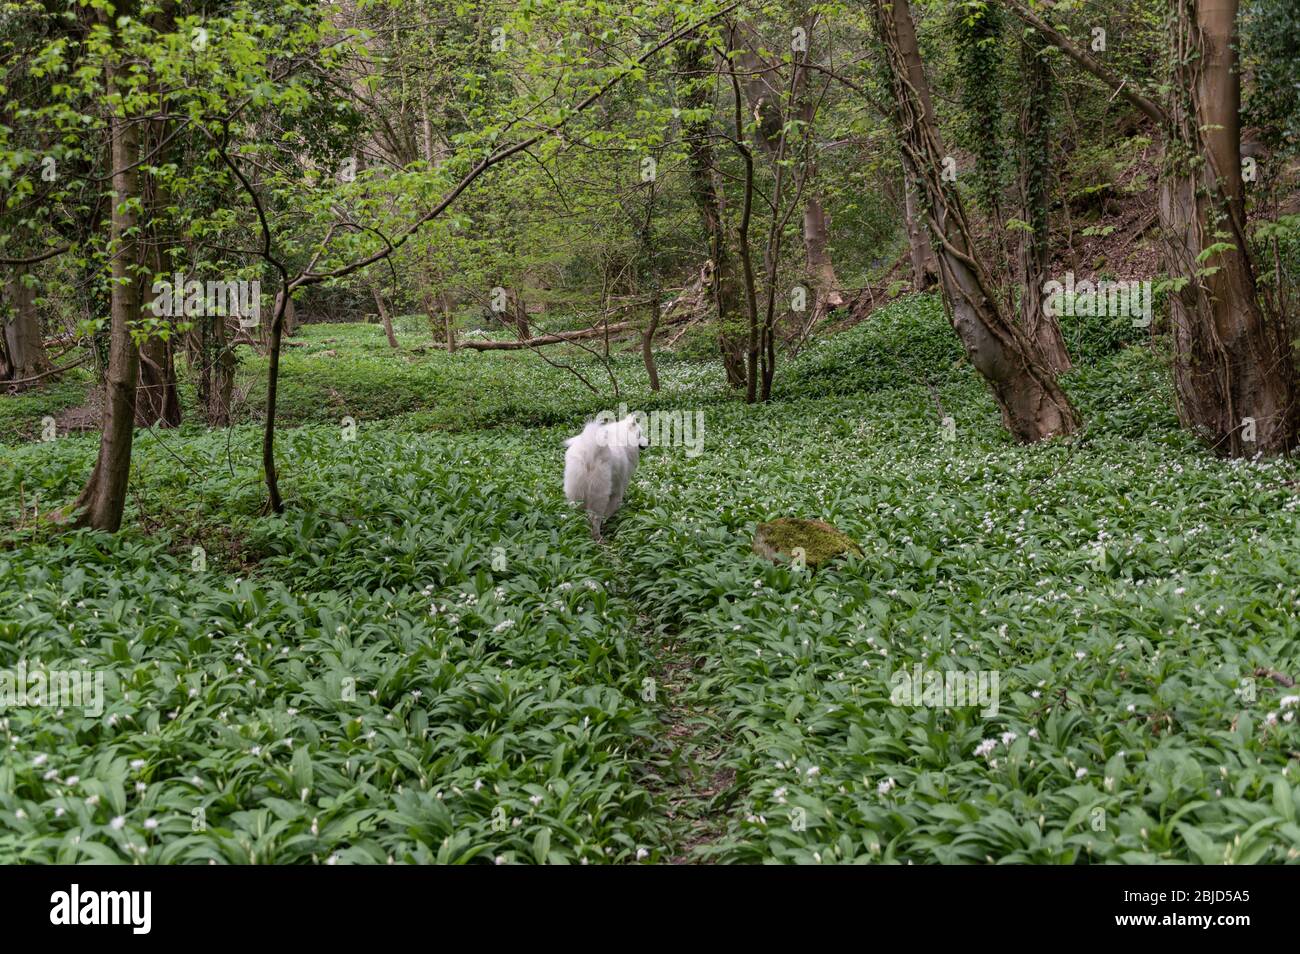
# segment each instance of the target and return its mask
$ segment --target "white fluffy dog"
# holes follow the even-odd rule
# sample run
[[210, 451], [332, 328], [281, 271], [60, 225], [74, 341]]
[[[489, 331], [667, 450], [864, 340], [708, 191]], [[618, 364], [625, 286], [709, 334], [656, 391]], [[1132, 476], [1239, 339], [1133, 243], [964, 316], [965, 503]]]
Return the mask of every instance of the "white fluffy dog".
[[571, 502], [583, 504], [587, 513], [593, 538], [602, 542], [601, 523], [615, 513], [623, 501], [624, 494], [639, 460], [640, 450], [649, 443], [642, 431], [636, 413], [621, 420], [609, 421], [598, 418], [588, 423], [580, 434], [566, 440], [564, 487], [566, 498]]

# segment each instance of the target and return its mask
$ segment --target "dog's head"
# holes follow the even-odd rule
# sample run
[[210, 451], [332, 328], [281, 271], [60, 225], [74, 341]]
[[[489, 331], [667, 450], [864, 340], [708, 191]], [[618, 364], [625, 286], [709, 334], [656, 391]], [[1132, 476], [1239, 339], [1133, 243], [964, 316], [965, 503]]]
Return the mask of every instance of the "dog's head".
[[618, 423], [625, 440], [625, 446], [633, 446], [644, 449], [649, 446], [649, 439], [641, 426], [642, 412], [634, 412]]

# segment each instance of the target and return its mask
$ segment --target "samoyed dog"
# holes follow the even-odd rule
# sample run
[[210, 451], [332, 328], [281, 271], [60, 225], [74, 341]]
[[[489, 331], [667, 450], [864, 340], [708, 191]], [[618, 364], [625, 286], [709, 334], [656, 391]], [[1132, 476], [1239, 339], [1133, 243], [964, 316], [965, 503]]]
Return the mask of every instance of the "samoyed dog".
[[566, 440], [564, 487], [566, 497], [570, 502], [584, 504], [593, 538], [602, 542], [601, 524], [619, 509], [642, 449], [650, 444], [639, 424], [638, 415], [634, 413], [620, 420], [603, 420], [599, 417], [586, 425], [581, 433]]

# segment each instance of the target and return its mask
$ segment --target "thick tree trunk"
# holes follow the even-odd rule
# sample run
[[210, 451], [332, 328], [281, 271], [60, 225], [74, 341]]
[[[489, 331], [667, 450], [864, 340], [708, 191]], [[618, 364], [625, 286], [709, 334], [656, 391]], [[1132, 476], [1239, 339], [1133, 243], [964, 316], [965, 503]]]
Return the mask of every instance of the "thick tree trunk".
[[49, 371], [52, 366], [45, 351], [39, 318], [35, 306], [34, 289], [28, 286], [24, 279], [27, 269], [21, 265], [12, 272], [8, 282], [9, 308], [0, 314], [0, 321], [3, 325], [3, 347], [0, 351], [5, 357], [6, 367], [0, 367], [0, 379], [20, 382]]
[[[1263, 314], [1246, 236], [1240, 168], [1240, 81], [1234, 49], [1237, 0], [1171, 0], [1171, 28], [1176, 52], [1170, 112], [1174, 137], [1167, 150], [1167, 165], [1160, 189], [1159, 210], [1169, 275], [1187, 282], [1168, 297], [1175, 350], [1175, 382], [1181, 419], [1218, 453], [1235, 457], [1288, 452], [1297, 442], [1297, 413], [1293, 356], [1283, 317]], [[1213, 245], [1215, 252], [1200, 258]]]
[[1026, 443], [1073, 432], [1079, 424], [1076, 413], [1057, 381], [1055, 373], [1041, 361], [1036, 348], [1015, 320], [1005, 313], [972, 240], [958, 194], [941, 179], [944, 156], [907, 0], [872, 0], [878, 33], [885, 47], [899, 133], [926, 193], [929, 226], [935, 241], [942, 286], [951, 321], [973, 365], [987, 381], [1002, 411], [1003, 423], [1016, 439]]
[[390, 347], [398, 350], [399, 344], [394, 331], [391, 318], [378, 285], [371, 283], [372, 294]]
[[507, 292], [507, 303], [505, 319], [514, 325], [517, 337], [521, 340], [526, 340], [532, 337], [526, 304], [516, 289], [510, 288]]
[[[282, 323], [282, 334], [289, 337], [296, 331], [297, 325], [295, 304], [291, 295], [284, 304]], [[281, 300], [284, 293], [283, 290], [277, 293], [273, 307], [275, 313], [279, 313]], [[264, 323], [263, 327], [269, 327]]]
[[[175, 370], [175, 317], [154, 316], [167, 322], [171, 327], [151, 330], [149, 336], [139, 344], [140, 364], [134, 421], [140, 426], [176, 427], [181, 423], [182, 413]], [[142, 251], [152, 273], [144, 279], [150, 285], [153, 280], [165, 277], [169, 270], [164, 259], [164, 250], [176, 244], [176, 240], [164, 231], [171, 203], [165, 181], [150, 177], [140, 184], [147, 216], [142, 228], [147, 238]], [[172, 159], [167, 137], [171, 120], [158, 118], [144, 122], [140, 145], [144, 154], [153, 156], [158, 166], [166, 166]], [[164, 3], [146, 16], [153, 28], [163, 33], [175, 29], [175, 7]], [[155, 76], [149, 84], [151, 93], [158, 96], [159, 82]]]
[[1240, 80], [1234, 43], [1238, 0], [1168, 0], [1168, 28], [1173, 48], [1168, 107], [1163, 108], [1069, 40], [1021, 0], [1004, 0], [1022, 20], [1034, 27], [1084, 69], [1094, 74], [1168, 132], [1158, 202], [1167, 274], [1183, 287], [1173, 289], [1168, 300], [1175, 352], [1175, 383], [1181, 420], [1217, 452], [1229, 456], [1284, 453], [1295, 448], [1300, 427], [1295, 390], [1295, 366], [1284, 315], [1267, 315], [1260, 306], [1246, 233], [1240, 174]]
[[[130, 330], [140, 319], [136, 202], [139, 192], [135, 164], [138, 160], [139, 125], [120, 116], [110, 118], [112, 181], [112, 200], [110, 246], [112, 285], [110, 297], [110, 353], [104, 388], [104, 406], [99, 454], [92, 475], [73, 507], [79, 512], [76, 525], [115, 533], [121, 526], [128, 486], [134, 430], [136, 388], [139, 368], [139, 354]], [[116, 78], [118, 66], [115, 51], [106, 69], [108, 94], [113, 97], [118, 92]], [[119, 15], [130, 16], [133, 4], [126, 2], [119, 6]]]
[[298, 329], [299, 325], [296, 314], [296, 308], [292, 297], [290, 297], [285, 308], [284, 319], [284, 334], [290, 337], [294, 335]]
[[923, 291], [933, 286], [939, 280], [939, 269], [926, 220], [923, 206], [918, 191], [918, 178], [910, 157], [903, 151], [905, 222], [909, 245], [909, 254], [912, 270], [912, 286], [914, 291]]
[[[683, 121], [683, 137], [687, 145], [691, 195], [702, 221], [709, 244], [711, 298], [717, 310], [718, 341], [728, 385], [737, 389], [746, 387], [744, 334], [741, 312], [741, 289], [723, 218], [722, 193], [715, 178], [714, 152], [707, 118], [691, 118]], [[710, 53], [704, 40], [695, 35], [678, 46], [678, 65], [685, 79], [682, 100], [684, 110], [693, 113], [701, 112], [709, 107], [708, 79], [712, 74]]]
[[1020, 318], [1025, 331], [1048, 366], [1057, 373], [1069, 371], [1072, 365], [1057, 318], [1045, 310], [1043, 292], [1051, 262], [1049, 237], [1050, 165], [1052, 73], [1042, 54], [1047, 44], [1036, 33], [1020, 43], [1022, 75], [1026, 87], [1019, 117], [1020, 154], [1018, 184], [1021, 199], [1022, 217], [1033, 231], [1020, 233], [1019, 266], [1021, 281]]
[[172, 339], [165, 340], [157, 335], [152, 335], [139, 346], [140, 364], [135, 413], [135, 423], [142, 426], [176, 427], [181, 423], [182, 415], [176, 379]]

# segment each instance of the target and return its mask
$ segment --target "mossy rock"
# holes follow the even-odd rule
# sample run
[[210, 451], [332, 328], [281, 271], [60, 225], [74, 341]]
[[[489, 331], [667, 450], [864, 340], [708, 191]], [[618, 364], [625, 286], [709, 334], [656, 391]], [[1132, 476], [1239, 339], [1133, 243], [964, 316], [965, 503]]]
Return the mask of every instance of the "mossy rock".
[[792, 560], [795, 547], [803, 548], [807, 567], [814, 569], [843, 554], [851, 552], [861, 556], [862, 550], [851, 538], [833, 526], [823, 521], [792, 518], [780, 518], [758, 525], [753, 543], [754, 552], [773, 562], [778, 562], [778, 557], [788, 561]]

